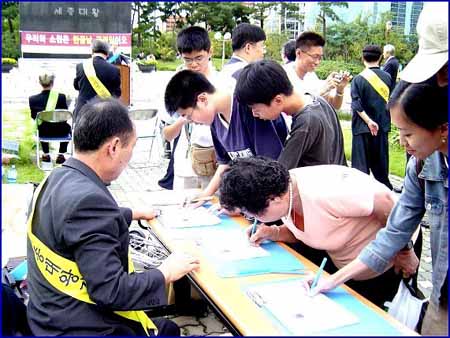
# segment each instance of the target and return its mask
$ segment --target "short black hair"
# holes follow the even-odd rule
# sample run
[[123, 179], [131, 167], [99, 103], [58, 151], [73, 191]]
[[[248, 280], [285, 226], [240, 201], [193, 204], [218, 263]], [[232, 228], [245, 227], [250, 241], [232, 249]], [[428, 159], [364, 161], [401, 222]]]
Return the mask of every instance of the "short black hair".
[[74, 129], [74, 146], [77, 151], [82, 152], [97, 151], [110, 137], [119, 137], [126, 146], [130, 140], [130, 136], [133, 132], [134, 128], [133, 124], [128, 114], [128, 109], [118, 99], [114, 98], [103, 99], [95, 98], [84, 105], [79, 112], [79, 118]]
[[177, 49], [179, 53], [190, 53], [194, 51], [201, 51], [203, 50], [209, 52], [211, 47], [211, 42], [207, 32], [204, 28], [196, 26], [192, 26], [184, 29], [178, 33], [177, 38]]
[[280, 64], [272, 60], [262, 60], [248, 64], [240, 73], [236, 84], [235, 93], [238, 100], [241, 104], [250, 105], [260, 103], [267, 105], [269, 105], [276, 95], [281, 94], [288, 96], [292, 95], [293, 91], [293, 87], [285, 71]]
[[294, 39], [287, 41], [283, 46], [283, 52], [284, 56], [289, 60], [287, 61], [295, 61], [296, 57], [296, 40], [292, 40]]
[[241, 23], [234, 28], [232, 32], [232, 50], [234, 51], [242, 49], [248, 43], [255, 43], [266, 40], [266, 35], [263, 29], [258, 26], [246, 23]]
[[104, 41], [95, 39], [92, 42], [92, 53], [101, 53], [107, 56], [109, 53], [110, 47], [108, 43]]
[[444, 124], [448, 122], [448, 98], [447, 87], [441, 87], [435, 86], [425, 83], [418, 83], [412, 84], [408, 82], [401, 80], [396, 86], [390, 98], [388, 105], [389, 111], [396, 106], [400, 106], [402, 111], [405, 113], [407, 119], [420, 127], [430, 131], [434, 131]]
[[315, 32], [309, 31], [307, 31], [302, 33], [297, 37], [296, 42], [296, 49], [301, 49], [315, 47], [319, 46], [320, 47], [324, 47], [325, 43], [325, 41], [323, 37], [319, 34]]
[[287, 192], [290, 179], [289, 171], [280, 163], [267, 157], [257, 156], [246, 158], [239, 158], [232, 161], [230, 167], [226, 169], [221, 178], [219, 199], [222, 206], [226, 209], [232, 211], [238, 208], [245, 212], [247, 211], [255, 215], [263, 213], [267, 208], [271, 200], [281, 196]]
[[171, 116], [179, 109], [185, 109], [191, 107], [195, 107], [196, 105], [198, 95], [204, 92], [211, 93], [215, 93], [215, 88], [207, 79], [203, 74], [189, 70], [184, 70], [175, 74], [171, 79], [167, 85], [164, 98], [166, 110]]
[[362, 55], [363, 59], [367, 62], [374, 62], [379, 61], [381, 56], [383, 52], [381, 47], [377, 45], [367, 45], [363, 48]]

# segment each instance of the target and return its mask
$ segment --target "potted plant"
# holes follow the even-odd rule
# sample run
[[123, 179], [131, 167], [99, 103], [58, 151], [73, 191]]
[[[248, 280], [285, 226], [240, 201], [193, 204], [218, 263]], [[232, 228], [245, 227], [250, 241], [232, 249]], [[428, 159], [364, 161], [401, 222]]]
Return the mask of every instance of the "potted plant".
[[141, 72], [151, 72], [156, 71], [157, 61], [158, 60], [151, 59], [147, 59], [145, 60], [141, 60], [137, 62], [138, 67]]
[[11, 58], [2, 58], [2, 73], [8, 73], [12, 68], [17, 66], [17, 62], [15, 59]]

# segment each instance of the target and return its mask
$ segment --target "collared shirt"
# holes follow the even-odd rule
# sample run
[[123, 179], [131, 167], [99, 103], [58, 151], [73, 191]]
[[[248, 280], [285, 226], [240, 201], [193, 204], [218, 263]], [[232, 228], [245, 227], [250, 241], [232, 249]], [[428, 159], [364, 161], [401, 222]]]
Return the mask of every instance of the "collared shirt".
[[[440, 302], [441, 290], [448, 272], [448, 171], [441, 153], [437, 151], [426, 159], [422, 171], [417, 176], [416, 161], [415, 157], [411, 157], [407, 167], [403, 190], [398, 202], [394, 207], [389, 217], [386, 227], [379, 231], [375, 240], [370, 243], [360, 254], [359, 259], [373, 270], [380, 273], [384, 271], [393, 257], [405, 246], [420, 223], [425, 213], [428, 212], [428, 220], [430, 224], [430, 241], [432, 261], [432, 280], [433, 288], [430, 301], [436, 305]], [[424, 191], [421, 187], [418, 177], [424, 180]]]

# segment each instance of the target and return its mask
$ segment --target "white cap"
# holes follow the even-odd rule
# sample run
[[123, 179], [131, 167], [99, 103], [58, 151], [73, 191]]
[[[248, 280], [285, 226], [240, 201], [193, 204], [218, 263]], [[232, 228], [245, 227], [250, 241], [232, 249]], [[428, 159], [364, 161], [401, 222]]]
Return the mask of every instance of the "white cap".
[[417, 23], [417, 32], [419, 40], [419, 49], [417, 53], [400, 74], [400, 78], [408, 82], [415, 83], [422, 82], [430, 78], [440, 70], [448, 61], [448, 2], [433, 2], [429, 3], [425, 3]]

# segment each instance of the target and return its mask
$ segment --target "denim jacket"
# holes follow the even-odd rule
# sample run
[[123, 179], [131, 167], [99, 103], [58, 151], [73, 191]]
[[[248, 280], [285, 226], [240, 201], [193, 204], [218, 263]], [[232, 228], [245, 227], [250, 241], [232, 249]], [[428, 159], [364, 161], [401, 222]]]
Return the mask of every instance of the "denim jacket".
[[[408, 163], [406, 176], [404, 180], [403, 191], [398, 201], [392, 210], [385, 228], [381, 229], [374, 240], [367, 245], [358, 258], [373, 270], [382, 273], [386, 268], [393, 257], [405, 246], [420, 223], [427, 210], [430, 226], [430, 241], [432, 260], [432, 280], [433, 288], [430, 299], [433, 304], [438, 305], [442, 286], [447, 275], [448, 267], [448, 171], [441, 153], [436, 151], [425, 160], [424, 165], [418, 176], [416, 166], [416, 160], [413, 156]], [[424, 192], [417, 177], [424, 179]]]

